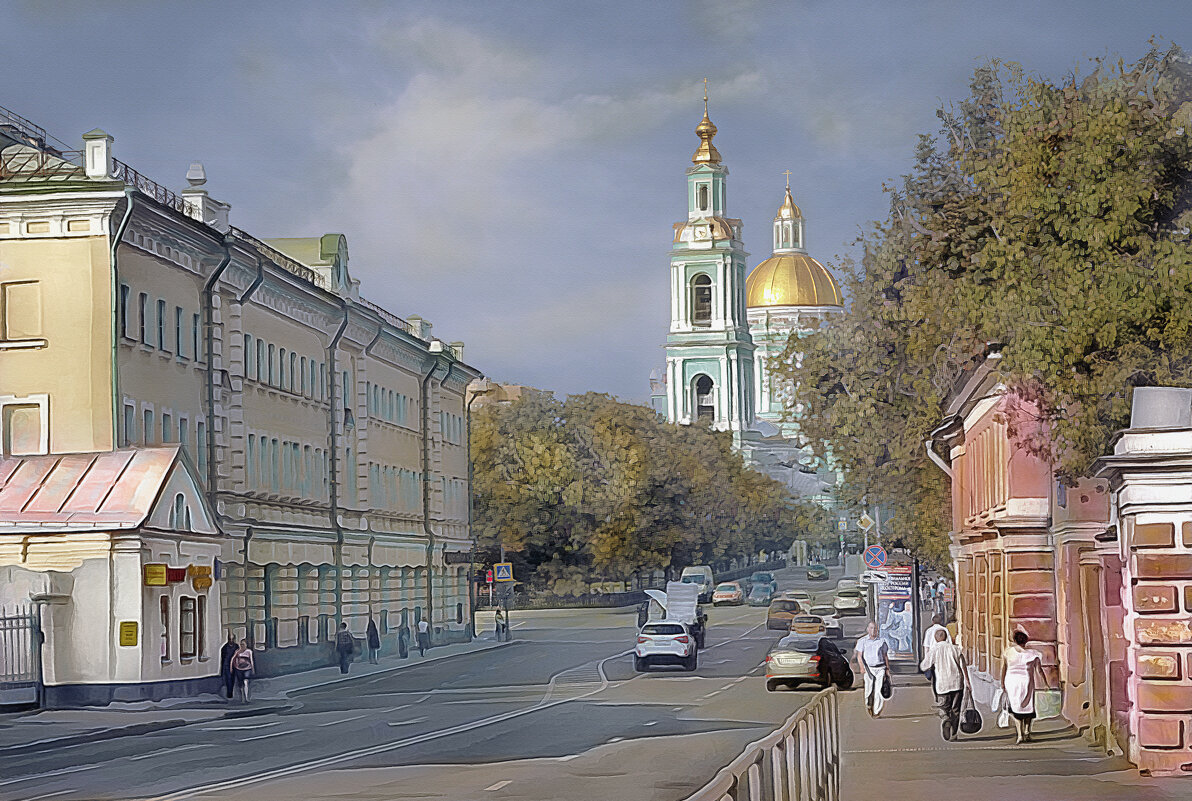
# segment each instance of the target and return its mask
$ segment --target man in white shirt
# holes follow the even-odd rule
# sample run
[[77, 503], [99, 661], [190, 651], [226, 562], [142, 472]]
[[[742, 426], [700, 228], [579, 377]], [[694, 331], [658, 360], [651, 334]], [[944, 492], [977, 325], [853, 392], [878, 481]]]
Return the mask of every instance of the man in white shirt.
[[867, 712], [873, 717], [879, 717], [886, 699], [882, 695], [881, 690], [889, 669], [888, 654], [888, 646], [885, 640], [879, 636], [879, 629], [877, 623], [871, 621], [867, 627], [867, 634], [855, 643], [854, 652], [857, 665], [864, 678], [864, 695]]
[[936, 696], [937, 710], [942, 720], [942, 736], [945, 741], [955, 740], [958, 734], [965, 687], [969, 686], [967, 668], [960, 647], [948, 641], [947, 631], [941, 628], [935, 632], [935, 643], [925, 656], [920, 665], [922, 670], [933, 670], [933, 688]]
[[417, 639], [420, 656], [425, 656], [425, 650], [430, 646], [429, 637], [429, 623], [425, 618], [421, 618], [417, 624]]
[[936, 642], [936, 632], [943, 631], [945, 635], [945, 639], [950, 642], [951, 637], [943, 623], [942, 617], [937, 614], [931, 617], [932, 625], [926, 630], [923, 642], [923, 651], [924, 657], [932, 648]]

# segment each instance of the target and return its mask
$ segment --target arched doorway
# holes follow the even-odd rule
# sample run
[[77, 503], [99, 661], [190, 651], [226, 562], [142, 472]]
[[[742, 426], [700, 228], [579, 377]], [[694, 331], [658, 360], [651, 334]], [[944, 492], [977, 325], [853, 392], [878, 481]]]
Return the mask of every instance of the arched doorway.
[[695, 420], [710, 424], [716, 420], [716, 414], [715, 386], [711, 377], [705, 374], [701, 374], [696, 377], [693, 382], [695, 415]]

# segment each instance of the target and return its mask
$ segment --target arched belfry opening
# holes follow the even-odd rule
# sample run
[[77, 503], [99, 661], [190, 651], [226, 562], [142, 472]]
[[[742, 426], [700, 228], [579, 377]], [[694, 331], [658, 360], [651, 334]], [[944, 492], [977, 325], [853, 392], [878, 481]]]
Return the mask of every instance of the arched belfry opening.
[[712, 318], [712, 282], [710, 276], [702, 274], [695, 277], [691, 283], [692, 321], [693, 325], [701, 327], [710, 327]]
[[701, 374], [695, 378], [693, 384], [695, 405], [695, 420], [708, 424], [712, 423], [716, 420], [715, 388], [712, 378], [705, 374]]

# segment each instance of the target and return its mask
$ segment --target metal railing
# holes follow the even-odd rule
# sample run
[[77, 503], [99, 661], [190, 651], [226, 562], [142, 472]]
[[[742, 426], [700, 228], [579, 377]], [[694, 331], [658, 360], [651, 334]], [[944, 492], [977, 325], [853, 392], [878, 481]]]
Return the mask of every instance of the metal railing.
[[830, 687], [816, 694], [809, 703], [793, 715], [775, 732], [749, 745], [739, 757], [718, 773], [714, 779], [690, 797], [686, 801], [840, 801], [839, 701], [836, 687]]
[[193, 218], [197, 212], [194, 205], [174, 192], [140, 173], [129, 165], [117, 159], [112, 158], [113, 178], [124, 182], [153, 200], [174, 210]]
[[375, 313], [379, 316], [387, 323], [393, 326], [397, 329], [416, 337], [421, 338], [421, 332], [414, 327], [410, 322], [388, 311], [382, 307], [374, 303], [363, 298], [358, 298], [354, 302], [363, 307]]
[[238, 228], [233, 226], [229, 228], [233, 235], [245, 244], [254, 249], [263, 257], [296, 276], [314, 285], [325, 289], [329, 289], [322, 277], [316, 270], [291, 258], [274, 247]]
[[56, 151], [36, 149], [29, 146], [21, 148], [13, 148], [4, 153], [0, 153], [0, 180], [21, 180], [25, 181], [81, 178], [86, 175], [82, 165], [82, 151]]

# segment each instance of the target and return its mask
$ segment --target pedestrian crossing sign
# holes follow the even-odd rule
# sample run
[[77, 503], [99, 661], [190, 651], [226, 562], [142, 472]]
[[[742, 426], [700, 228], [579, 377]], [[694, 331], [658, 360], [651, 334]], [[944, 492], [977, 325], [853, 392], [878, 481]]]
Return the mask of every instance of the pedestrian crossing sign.
[[494, 564], [494, 579], [498, 582], [510, 582], [514, 581], [513, 575], [512, 564], [507, 562]]

